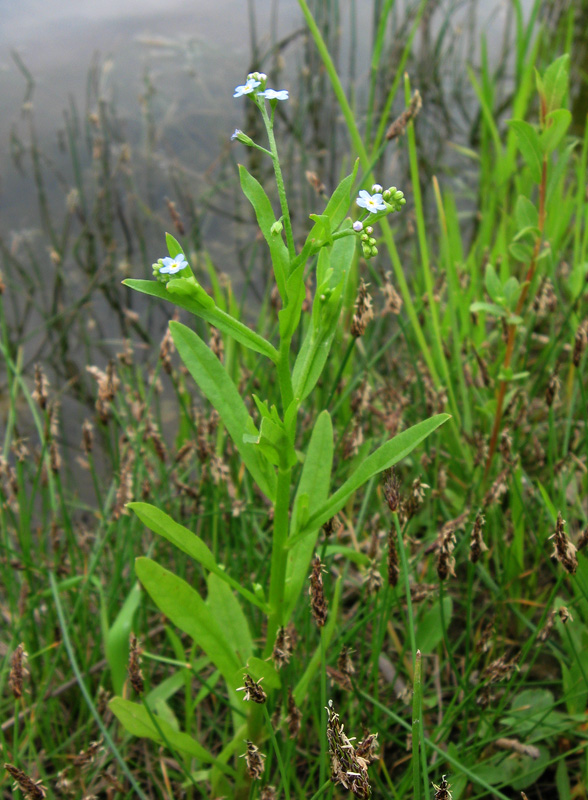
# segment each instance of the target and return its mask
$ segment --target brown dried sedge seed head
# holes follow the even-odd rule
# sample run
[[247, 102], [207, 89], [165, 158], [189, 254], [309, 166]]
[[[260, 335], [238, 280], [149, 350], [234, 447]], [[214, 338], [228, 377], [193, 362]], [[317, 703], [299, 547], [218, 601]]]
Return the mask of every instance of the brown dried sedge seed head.
[[24, 644], [20, 643], [14, 652], [11, 659], [11, 667], [9, 675], [9, 687], [15, 699], [21, 698], [23, 694], [23, 679], [25, 674], [27, 674], [26, 666], [27, 654], [24, 648]]
[[129, 680], [134, 690], [140, 695], [144, 693], [144, 686], [143, 677], [141, 669], [141, 650], [139, 641], [133, 632], [130, 636], [130, 646], [128, 670]]
[[325, 598], [322, 577], [323, 566], [317, 554], [312, 562], [312, 571], [310, 577], [310, 585], [309, 592], [311, 600], [311, 611], [316, 623], [318, 627], [323, 627], [326, 623], [328, 611], [327, 603]]
[[267, 701], [267, 696], [260, 684], [262, 679], [258, 682], [254, 681], [248, 673], [243, 675], [244, 686], [237, 689], [237, 691], [245, 691], [244, 698], [243, 696], [244, 701], [251, 701], [261, 705]]
[[564, 568], [570, 574], [575, 574], [578, 564], [575, 546], [570, 541], [564, 529], [565, 522], [562, 517], [561, 512], [558, 513], [555, 533], [549, 538], [554, 540], [554, 551], [552, 555]]
[[288, 728], [289, 735], [291, 739], [296, 739], [299, 733], [301, 725], [302, 713], [296, 705], [292, 690], [290, 686], [288, 688], [288, 695], [287, 706], [288, 714], [286, 718], [286, 721]]
[[15, 787], [18, 786], [28, 800], [43, 800], [46, 795], [46, 790], [40, 781], [35, 782], [22, 770], [9, 763], [5, 763], [4, 766], [5, 769], [15, 781]]
[[260, 752], [258, 748], [250, 740], [246, 740], [247, 750], [244, 756], [246, 760], [247, 772], [252, 780], [257, 780], [263, 775], [264, 769], [264, 764], [266, 756]]

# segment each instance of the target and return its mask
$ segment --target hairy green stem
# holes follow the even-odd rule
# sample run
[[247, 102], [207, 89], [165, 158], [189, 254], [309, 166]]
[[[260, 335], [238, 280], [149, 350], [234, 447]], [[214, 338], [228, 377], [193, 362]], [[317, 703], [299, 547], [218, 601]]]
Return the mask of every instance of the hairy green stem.
[[268, 136], [279, 197], [290, 260], [291, 263], [296, 255], [293, 235], [286, 193], [273, 128], [274, 108], [270, 119], [263, 99], [259, 105]]
[[266, 644], [264, 658], [268, 658], [271, 654], [278, 629], [287, 621], [283, 619], [287, 556], [287, 551], [286, 547], [289, 527], [289, 509], [291, 478], [291, 469], [285, 469], [278, 468], [278, 475], [276, 497], [274, 508], [274, 518], [269, 598], [270, 612], [268, 623]]

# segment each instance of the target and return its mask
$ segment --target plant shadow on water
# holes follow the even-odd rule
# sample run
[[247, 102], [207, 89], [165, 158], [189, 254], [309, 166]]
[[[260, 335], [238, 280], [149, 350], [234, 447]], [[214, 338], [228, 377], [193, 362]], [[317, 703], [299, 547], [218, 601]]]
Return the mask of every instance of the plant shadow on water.
[[[88, 75], [84, 110], [70, 100], [55, 153], [36, 132], [35, 79], [17, 52], [13, 57], [25, 85], [22, 112], [10, 135], [11, 193], [35, 186], [36, 224], [0, 232], [3, 295], [1, 299], [3, 455], [0, 464], [2, 659], [2, 750], [12, 779], [35, 798], [26, 775], [46, 786], [48, 796], [261, 796], [308, 797], [366, 795], [372, 793], [395, 797], [581, 797], [586, 791], [585, 724], [588, 603], [585, 367], [587, 254], [585, 84], [576, 72], [585, 55], [581, 12], [541, 3], [496, 5], [375, 0], [369, 4], [315, 2], [291, 31], [279, 31], [273, 2], [269, 36], [258, 35], [255, 3], [249, 3], [251, 55], [241, 72], [262, 70], [291, 97], [274, 112], [296, 252], [305, 244], [310, 222], [360, 157], [361, 188], [372, 191], [370, 173], [403, 189], [409, 201], [394, 223], [362, 241], [364, 259], [353, 259], [323, 376], [298, 414], [299, 435], [289, 454], [294, 506], [268, 500], [268, 475], [256, 486], [239, 437], [201, 394], [175, 352], [182, 320], [206, 341], [251, 418], [281, 426], [276, 369], [224, 329], [124, 286], [122, 279], [148, 279], [170, 229], [217, 311], [252, 329], [257, 342], [277, 342], [284, 297], [250, 205], [237, 187], [238, 161], [265, 187], [275, 211], [280, 205], [270, 158], [229, 138], [236, 118], [246, 134], [265, 146], [264, 124], [254, 103], [220, 97], [207, 80], [197, 45], [145, 40], [145, 46], [174, 56], [194, 93], [194, 105], [168, 97], [156, 65], [145, 70], [137, 120], [119, 107], [110, 62], [95, 58]], [[334, 460], [330, 488], [337, 495], [388, 439], [445, 410], [453, 417], [378, 485], [375, 471], [316, 532], [318, 555], [309, 568], [312, 599], [291, 604], [291, 626], [280, 629], [274, 605], [280, 569], [275, 531], [306, 534], [326, 489], [306, 465]], [[238, 675], [231, 674], [201, 628], [176, 617], [152, 588], [176, 577], [207, 597], [194, 615], [202, 626], [214, 609], [229, 632]], [[572, 48], [569, 98], [554, 77], [544, 78], [553, 91], [541, 105], [533, 76]], [[312, 261], [299, 299], [305, 322], [291, 340], [293, 355], [302, 348], [316, 288]], [[250, 700], [267, 695], [269, 712], [234, 693], [238, 682]], [[379, 759], [368, 732], [379, 734]], [[129, 702], [134, 690], [145, 704]]]

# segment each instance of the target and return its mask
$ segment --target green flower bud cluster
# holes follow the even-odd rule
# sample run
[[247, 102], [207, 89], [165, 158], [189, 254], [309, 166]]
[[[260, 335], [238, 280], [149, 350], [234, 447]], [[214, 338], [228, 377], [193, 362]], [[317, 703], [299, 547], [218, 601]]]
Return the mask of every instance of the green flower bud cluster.
[[163, 258], [159, 258], [158, 261], [152, 264], [153, 275], [155, 279], [163, 284], [165, 284], [169, 281], [172, 276], [169, 274], [161, 274], [160, 270], [164, 265]]
[[376, 245], [376, 240], [373, 236], [373, 227], [367, 226], [361, 234], [360, 238], [363, 254], [366, 260], [376, 256], [378, 252]]
[[382, 196], [385, 202], [392, 206], [391, 213], [399, 212], [406, 203], [406, 200], [402, 191], [397, 189], [395, 186], [393, 186], [383, 191]]

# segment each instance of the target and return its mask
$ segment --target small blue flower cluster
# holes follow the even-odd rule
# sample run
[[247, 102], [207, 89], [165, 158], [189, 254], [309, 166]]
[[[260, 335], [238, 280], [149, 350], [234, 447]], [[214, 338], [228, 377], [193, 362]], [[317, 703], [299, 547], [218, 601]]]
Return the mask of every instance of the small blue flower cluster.
[[162, 282], [166, 283], [169, 278], [163, 276], [171, 276], [185, 269], [189, 266], [184, 254], [180, 253], [173, 258], [169, 257], [161, 258], [152, 265], [154, 277], [155, 277]]
[[256, 72], [248, 75], [246, 83], [236, 87], [233, 96], [235, 98], [255, 93], [256, 97], [262, 97], [267, 100], [285, 100], [289, 99], [289, 94], [287, 90], [276, 90], [269, 88], [263, 88], [261, 91], [255, 92], [258, 86], [265, 86], [268, 76], [263, 73]]
[[[356, 203], [360, 208], [364, 208], [368, 214], [375, 214], [381, 216], [386, 213], [398, 212], [406, 202], [403, 192], [393, 186], [385, 190], [378, 184], [374, 184], [370, 193], [365, 190], [360, 191]], [[363, 253], [366, 259], [371, 258], [377, 254], [376, 240], [372, 235], [374, 229], [370, 226], [364, 227], [363, 221], [357, 220], [353, 225], [353, 230], [360, 234]]]

